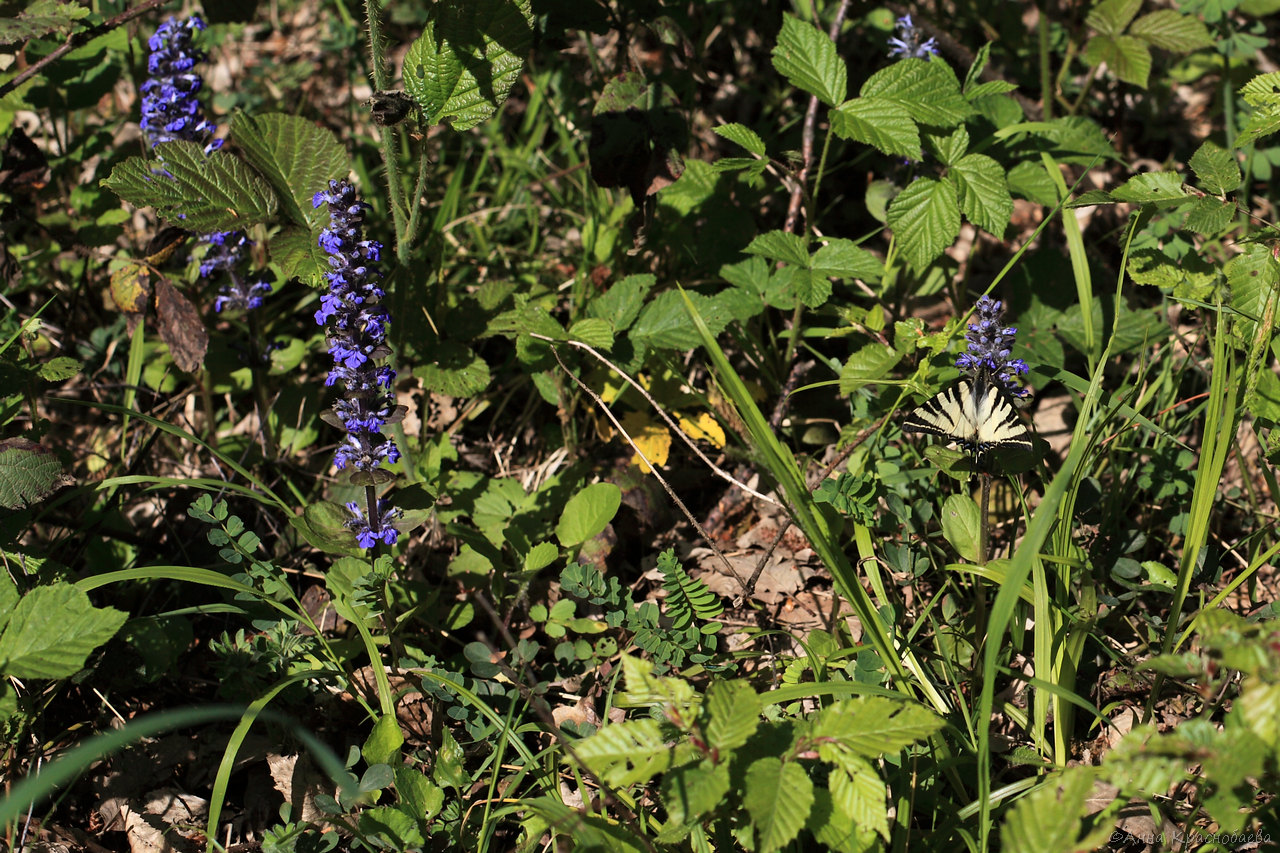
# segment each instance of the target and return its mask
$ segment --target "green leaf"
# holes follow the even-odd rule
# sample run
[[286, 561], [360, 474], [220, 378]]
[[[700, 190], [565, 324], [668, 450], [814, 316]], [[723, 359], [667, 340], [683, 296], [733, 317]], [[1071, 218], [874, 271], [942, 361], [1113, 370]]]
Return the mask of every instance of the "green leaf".
[[82, 590], [70, 584], [59, 583], [51, 586], [36, 587], [25, 594], [15, 606], [0, 638], [0, 675], [19, 678], [66, 678], [78, 672], [91, 652], [115, 635], [128, 617], [127, 613], [111, 608], [94, 608]]
[[949, 172], [958, 185], [960, 208], [969, 221], [997, 237], [1002, 237], [1012, 215], [1013, 201], [1005, 182], [1004, 171], [994, 159], [981, 154], [967, 154]]
[[899, 194], [889, 206], [888, 223], [901, 246], [903, 255], [917, 271], [922, 271], [948, 247], [959, 236], [960, 222], [957, 191], [953, 184], [928, 178], [918, 178]]
[[831, 129], [836, 136], [871, 145], [887, 155], [919, 160], [923, 157], [918, 129], [910, 108], [894, 100], [870, 97], [859, 97], [845, 102], [830, 113]]
[[587, 316], [608, 320], [616, 333], [629, 328], [639, 314], [645, 297], [655, 282], [655, 276], [651, 274], [637, 274], [628, 276], [610, 286], [609, 290], [589, 302], [586, 309]]
[[1234, 152], [1221, 147], [1210, 141], [1205, 141], [1192, 156], [1188, 164], [1197, 177], [1201, 189], [1216, 196], [1223, 196], [1238, 189], [1242, 180], [1241, 172]]
[[760, 722], [761, 700], [749, 683], [741, 680], [717, 680], [708, 688], [703, 708], [709, 718], [705, 731], [707, 744], [712, 748], [724, 751], [731, 750], [746, 743], [755, 732]]
[[646, 782], [673, 765], [676, 753], [667, 742], [658, 722], [652, 719], [638, 719], [603, 725], [595, 734], [574, 743], [574, 752], [584, 765], [609, 784], [619, 788]]
[[61, 382], [78, 374], [83, 367], [83, 363], [77, 359], [67, 356], [59, 356], [39, 364], [36, 371], [38, 376], [43, 380], [50, 382]]
[[889, 840], [889, 828], [887, 806], [887, 786], [870, 763], [863, 759], [854, 758], [843, 763], [830, 774], [829, 786], [834, 807], [849, 817], [857, 827], [878, 832], [885, 840]]
[[1207, 195], [1193, 201], [1188, 211], [1185, 226], [1188, 230], [1208, 236], [1214, 236], [1222, 232], [1234, 221], [1237, 211], [1234, 201], [1221, 199]]
[[1017, 164], [1007, 173], [1007, 185], [1010, 192], [1045, 206], [1053, 206], [1057, 204], [1058, 196], [1056, 185], [1052, 178], [1039, 162], [1022, 161]]
[[285, 215], [296, 224], [314, 230], [328, 221], [327, 207], [315, 208], [312, 202], [315, 193], [328, 189], [328, 181], [346, 176], [350, 169], [350, 156], [333, 132], [299, 116], [271, 113], [256, 116], [239, 112], [231, 119], [230, 138], [243, 152], [250, 164], [270, 182], [276, 191]]
[[1095, 67], [1106, 63], [1110, 71], [1121, 80], [1143, 88], [1147, 87], [1152, 61], [1149, 46], [1142, 40], [1132, 36], [1122, 35], [1118, 36], [1100, 35], [1091, 38], [1086, 45], [1083, 55], [1086, 62]]
[[425, 842], [415, 816], [407, 814], [399, 808], [388, 806], [376, 806], [361, 811], [358, 820], [360, 836], [370, 839], [376, 847], [400, 850], [421, 849]]
[[547, 542], [542, 542], [533, 546], [525, 556], [523, 563], [523, 570], [529, 572], [535, 572], [545, 567], [554, 561], [559, 555], [559, 551], [553, 543]]
[[[633, 340], [653, 348], [688, 349], [697, 346], [700, 340], [690, 321], [679, 292], [673, 290], [660, 293], [644, 308], [629, 334]], [[692, 292], [687, 294], [714, 335], [724, 329], [732, 317], [724, 306], [707, 296]]]
[[796, 838], [807, 819], [814, 800], [812, 783], [802, 766], [794, 762], [783, 763], [780, 759], [770, 756], [753, 761], [745, 773], [743, 803], [751, 817], [757, 836], [756, 853], [770, 853], [779, 849]]
[[1089, 12], [1086, 19], [1086, 25], [1102, 34], [1114, 36], [1120, 35], [1137, 14], [1141, 7], [1143, 0], [1103, 0], [1093, 7]]
[[614, 343], [614, 335], [612, 326], [608, 320], [602, 318], [588, 317], [577, 321], [568, 329], [568, 338], [583, 343], [598, 349], [607, 350], [611, 349]]
[[406, 92], [420, 105], [429, 124], [437, 124], [448, 119], [455, 130], [470, 129], [493, 115], [505, 100], [520, 74], [533, 34], [531, 0], [475, 0], [465, 3], [435, 3], [429, 7], [429, 19], [422, 35], [411, 46], [405, 56], [402, 75]]
[[599, 534], [614, 517], [621, 503], [621, 490], [614, 483], [595, 483], [586, 487], [569, 499], [564, 508], [556, 528], [556, 535], [561, 544], [566, 547], [576, 546]]
[[35, 0], [15, 16], [0, 19], [0, 45], [11, 44], [53, 34], [64, 35], [76, 28], [76, 23], [90, 14], [90, 9], [74, 3], [59, 2], [59, 0]]
[[959, 82], [948, 63], [911, 58], [905, 58], [879, 71], [866, 81], [859, 92], [862, 97], [883, 99], [898, 103], [907, 109], [911, 117], [918, 123], [945, 128], [955, 127], [975, 111], [961, 92]]
[[1171, 9], [1162, 9], [1143, 16], [1134, 22], [1129, 31], [1130, 35], [1140, 38], [1156, 47], [1176, 53], [1188, 53], [1196, 50], [1213, 46], [1214, 41], [1204, 23], [1197, 18]]
[[811, 725], [810, 735], [824, 742], [819, 751], [826, 761], [838, 761], [842, 752], [873, 760], [895, 752], [927, 738], [942, 727], [944, 721], [926, 707], [910, 701], [875, 696], [841, 700], [821, 710]]
[[691, 824], [715, 810], [724, 800], [730, 789], [729, 763], [724, 761], [717, 765], [707, 762], [679, 767], [664, 775], [661, 784], [662, 800], [668, 811], [669, 819], [680, 825]]
[[20, 600], [15, 583], [7, 573], [0, 573], [0, 631], [7, 623], [14, 608]]
[[832, 285], [826, 277], [814, 275], [810, 270], [797, 267], [788, 267], [779, 271], [779, 277], [785, 277], [789, 288], [804, 305], [810, 308], [817, 308], [824, 304], [830, 296], [832, 291]]
[[0, 441], [0, 506], [13, 510], [39, 502], [70, 480], [64, 476], [61, 462], [56, 454], [36, 442], [23, 438], [15, 438]]
[[404, 743], [404, 738], [395, 715], [388, 714], [380, 717], [374, 725], [361, 750], [362, 756], [368, 765], [382, 764], [387, 765], [398, 764], [399, 751]]
[[942, 508], [941, 515], [942, 530], [944, 537], [962, 558], [971, 562], [978, 562], [980, 514], [977, 504], [967, 495], [954, 494], [948, 497]]
[[420, 771], [406, 766], [395, 767], [395, 786], [397, 795], [413, 812], [424, 820], [429, 820], [439, 813], [444, 804], [444, 790], [435, 784]]
[[280, 265], [286, 279], [298, 278], [312, 287], [320, 287], [324, 281], [323, 276], [330, 268], [327, 261], [328, 256], [318, 244], [319, 232], [295, 225], [287, 225], [269, 239], [268, 245], [272, 260]]
[[489, 386], [492, 377], [487, 362], [464, 345], [453, 341], [440, 341], [430, 352], [430, 360], [414, 369], [412, 374], [422, 382], [425, 389], [454, 397], [468, 397], [477, 395]]
[[845, 238], [832, 238], [814, 253], [810, 260], [813, 272], [818, 275], [846, 279], [857, 279], [869, 283], [878, 283], [883, 275], [883, 262], [873, 254]]
[[781, 230], [774, 230], [759, 235], [743, 250], [746, 254], [762, 256], [771, 260], [798, 266], [807, 269], [811, 265], [806, 240], [799, 235]]
[[843, 101], [847, 94], [847, 68], [837, 51], [835, 44], [825, 33], [813, 25], [802, 21], [789, 13], [784, 13], [782, 27], [771, 55], [775, 69], [786, 77], [792, 85], [816, 97], [828, 106], [833, 107]]
[[735, 143], [761, 158], [765, 157], [767, 152], [765, 144], [758, 134], [741, 124], [735, 123], [729, 123], [712, 128], [714, 132], [723, 138]]
[[1083, 819], [1089, 810], [1095, 775], [1090, 768], [1083, 767], [1045, 776], [1042, 784], [1029, 794], [1018, 800], [1005, 818], [1000, 830], [1001, 849], [1007, 853], [1048, 853], [1095, 849], [1104, 841], [1113, 828], [1108, 822], [1091, 833], [1085, 833]]
[[1255, 110], [1250, 116], [1246, 127], [1233, 142], [1233, 147], [1240, 148], [1260, 138], [1280, 131], [1280, 72], [1271, 72], [1253, 77], [1240, 91], [1242, 98]]
[[163, 219], [185, 229], [200, 232], [243, 229], [251, 225], [268, 221], [274, 216], [278, 201], [270, 184], [245, 163], [228, 152], [218, 150], [205, 157], [202, 146], [194, 142], [176, 141], [158, 144], [155, 149], [158, 159], [132, 157], [117, 165], [101, 184], [136, 206], [152, 206]]
[[865, 345], [851, 355], [841, 369], [839, 379], [839, 394], [846, 395], [852, 393], [865, 385], [882, 379], [902, 359], [902, 354], [892, 348], [878, 342], [872, 342]]
[[1195, 198], [1184, 186], [1180, 176], [1174, 172], [1151, 172], [1133, 176], [1123, 185], [1110, 193], [1116, 201], [1145, 204], [1154, 204], [1160, 207], [1174, 206], [1190, 201]]

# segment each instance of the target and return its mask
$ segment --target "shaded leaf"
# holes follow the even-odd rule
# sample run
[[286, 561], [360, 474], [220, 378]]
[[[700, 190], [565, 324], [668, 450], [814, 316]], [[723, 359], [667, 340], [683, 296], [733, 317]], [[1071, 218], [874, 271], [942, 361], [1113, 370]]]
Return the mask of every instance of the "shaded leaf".
[[580, 544], [602, 532], [615, 515], [621, 503], [621, 489], [612, 483], [596, 483], [587, 486], [572, 497], [566, 504], [556, 527], [556, 535], [562, 546], [571, 547]]
[[159, 332], [162, 339], [168, 346], [171, 357], [178, 368], [188, 373], [194, 373], [201, 367], [208, 347], [208, 333], [196, 307], [164, 277], [156, 281], [155, 294]]
[[62, 463], [52, 451], [35, 442], [25, 438], [16, 437], [0, 441], [0, 505], [7, 509], [18, 509], [37, 503], [63, 486], [72, 482], [70, 476], [63, 473]]
[[242, 150], [250, 164], [270, 182], [278, 194], [285, 215], [295, 223], [311, 230], [328, 223], [327, 205], [317, 209], [312, 203], [315, 193], [328, 189], [329, 180], [344, 177], [350, 169], [349, 154], [331, 131], [299, 116], [276, 113], [253, 115], [240, 112], [232, 118], [229, 138]]
[[112, 608], [94, 608], [83, 591], [70, 584], [59, 583], [51, 586], [36, 587], [24, 595], [14, 608], [0, 638], [0, 674], [19, 678], [66, 678], [78, 672], [91, 652], [115, 635], [129, 614]]
[[755, 850], [759, 853], [768, 853], [779, 849], [796, 838], [807, 819], [814, 800], [813, 785], [802, 766], [794, 762], [783, 763], [780, 759], [771, 756], [754, 761], [745, 773], [743, 804], [751, 816], [757, 839]]

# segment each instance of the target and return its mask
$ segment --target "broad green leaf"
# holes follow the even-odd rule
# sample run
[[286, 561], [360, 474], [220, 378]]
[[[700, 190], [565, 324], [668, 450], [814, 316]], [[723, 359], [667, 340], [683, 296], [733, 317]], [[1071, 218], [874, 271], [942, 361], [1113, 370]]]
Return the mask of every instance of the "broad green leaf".
[[408, 814], [400, 808], [389, 806], [368, 807], [359, 813], [358, 826], [361, 837], [368, 838], [379, 847], [399, 850], [422, 849], [425, 842], [416, 817]]
[[845, 279], [856, 279], [873, 284], [879, 282], [883, 275], [883, 262], [873, 254], [845, 238], [832, 238], [814, 253], [810, 261], [814, 274]]
[[872, 342], [865, 345], [851, 355], [849, 359], [841, 368], [839, 380], [839, 393], [843, 395], [850, 394], [867, 384], [875, 382], [885, 377], [888, 373], [902, 358], [902, 354], [892, 348], [878, 342]]
[[961, 92], [959, 82], [948, 63], [912, 58], [905, 58], [879, 71], [866, 81], [859, 93], [863, 98], [874, 98], [894, 101], [907, 108], [911, 117], [918, 123], [945, 128], [955, 127], [974, 111]]
[[1280, 71], [1255, 76], [1240, 89], [1241, 97], [1251, 106], [1256, 108], [1267, 107], [1280, 107]]
[[884, 781], [869, 762], [860, 757], [844, 762], [830, 774], [829, 787], [834, 807], [849, 817], [857, 827], [875, 831], [887, 841], [889, 837], [889, 828], [887, 806], [887, 788]]
[[1188, 211], [1185, 226], [1188, 230], [1208, 236], [1214, 236], [1221, 233], [1234, 221], [1237, 211], [1234, 201], [1221, 199], [1207, 195], [1193, 201]]
[[604, 725], [594, 734], [573, 744], [576, 757], [609, 784], [620, 787], [646, 782], [672, 766], [676, 753], [667, 742], [658, 721], [651, 719], [638, 719]]
[[1121, 80], [1143, 88], [1147, 87], [1152, 61], [1149, 47], [1146, 42], [1132, 36], [1122, 35], [1116, 36], [1101, 35], [1092, 37], [1087, 43], [1083, 55], [1086, 61], [1094, 67], [1105, 63], [1110, 71]]
[[949, 174], [954, 177], [958, 186], [960, 208], [969, 221], [997, 237], [1002, 237], [1013, 213], [1013, 201], [1005, 182], [1004, 171], [994, 159], [981, 154], [967, 154], [953, 166]]
[[1235, 153], [1227, 150], [1210, 141], [1205, 141], [1192, 156], [1188, 164], [1197, 177], [1201, 189], [1214, 195], [1223, 196], [1238, 189], [1242, 179]]
[[15, 16], [0, 19], [0, 45], [13, 44], [52, 34], [64, 35], [76, 28], [77, 22], [90, 14], [90, 9], [78, 4], [56, 0], [35, 0]]
[[1141, 7], [1143, 0], [1103, 0], [1091, 8], [1086, 18], [1086, 25], [1102, 34], [1114, 36], [1120, 35], [1137, 14]]
[[812, 782], [802, 766], [795, 762], [783, 763], [780, 759], [770, 756], [754, 761], [745, 773], [743, 804], [751, 816], [757, 839], [755, 853], [768, 853], [778, 850], [796, 838], [808, 818], [814, 799]]
[[962, 124], [949, 134], [926, 134], [925, 139], [931, 152], [946, 166], [952, 166], [962, 158], [968, 149], [970, 142], [970, 136]]
[[20, 678], [66, 678], [80, 671], [90, 653], [113, 637], [128, 617], [127, 613], [111, 608], [94, 608], [82, 590], [70, 584], [58, 583], [51, 586], [36, 587], [25, 594], [14, 607], [0, 639], [0, 675]]
[[594, 317], [586, 317], [575, 322], [568, 330], [568, 337], [573, 340], [584, 343], [597, 349], [608, 350], [613, 347], [614, 337], [612, 325], [607, 319]]
[[54, 452], [31, 440], [19, 437], [0, 441], [0, 507], [15, 510], [37, 503], [72, 480], [63, 473], [61, 461]]
[[589, 485], [573, 496], [566, 504], [556, 528], [556, 535], [561, 544], [566, 547], [578, 545], [599, 534], [614, 517], [621, 503], [621, 490], [615, 484], [602, 482]]
[[833, 108], [847, 97], [847, 69], [832, 40], [822, 31], [813, 25], [802, 21], [789, 13], [784, 13], [782, 27], [772, 54], [773, 65], [777, 71], [785, 76], [792, 85], [816, 97], [828, 106]]
[[838, 137], [850, 139], [870, 145], [890, 156], [899, 156], [918, 161], [923, 157], [918, 128], [908, 107], [894, 100], [870, 97], [858, 97], [845, 102], [830, 113], [831, 129]]
[[825, 304], [832, 292], [832, 284], [825, 276], [815, 275], [812, 271], [797, 267], [789, 267], [780, 271], [780, 276], [787, 276], [789, 288], [806, 307], [817, 308]]
[[1251, 682], [1235, 702], [1231, 713], [1238, 716], [1241, 720], [1269, 749], [1274, 754], [1280, 747], [1280, 685], [1256, 682]]
[[520, 74], [533, 34], [531, 0], [474, 0], [466, 3], [437, 3], [430, 6], [429, 19], [422, 35], [410, 47], [405, 57], [402, 74], [406, 92], [419, 103], [430, 125], [448, 120], [455, 130], [470, 129], [493, 115], [505, 100]]
[[154, 149], [158, 159], [132, 157], [117, 165], [102, 184], [130, 203], [142, 207], [151, 206], [165, 220], [186, 229], [199, 232], [242, 229], [271, 219], [276, 212], [277, 198], [269, 183], [236, 156], [221, 150], [205, 155], [202, 146], [194, 142], [177, 141], [158, 144]]
[[744, 744], [755, 732], [760, 722], [761, 700], [749, 683], [741, 680], [717, 680], [708, 688], [702, 709], [709, 717], [705, 730], [707, 744], [714, 749], [728, 751]]
[[414, 813], [424, 820], [429, 820], [439, 813], [444, 804], [444, 791], [421, 772], [408, 766], [395, 767], [395, 783], [397, 795]]
[[1094, 774], [1091, 768], [1075, 768], [1067, 771], [1046, 775], [1041, 785], [1017, 802], [1005, 818], [1000, 831], [1001, 849], [1007, 853], [1068, 853], [1072, 851], [1096, 849], [1113, 829], [1109, 822], [1089, 833], [1085, 833], [1084, 816], [1088, 813], [1094, 785]]
[[350, 155], [331, 131], [299, 116], [271, 113], [256, 116], [239, 112], [232, 119], [230, 134], [232, 140], [244, 153], [247, 160], [276, 190], [285, 215], [296, 224], [314, 230], [328, 219], [327, 206], [313, 207], [313, 197], [317, 192], [328, 189], [328, 180], [343, 178], [350, 170]]
[[1176, 53], [1187, 53], [1212, 46], [1214, 42], [1204, 23], [1197, 18], [1171, 9], [1161, 9], [1148, 14], [1135, 21], [1129, 31], [1130, 35], [1140, 38], [1156, 47]]
[[489, 386], [491, 379], [490, 369], [486, 361], [463, 344], [452, 341], [441, 341], [432, 347], [424, 363], [414, 368], [413, 375], [421, 381], [427, 390], [455, 397], [469, 397], [477, 395]]
[[[685, 311], [683, 299], [678, 291], [671, 290], [658, 294], [643, 310], [628, 334], [632, 339], [654, 348], [689, 349], [697, 346], [700, 340]], [[725, 328], [732, 317], [726, 309], [711, 298], [699, 293], [687, 294], [714, 335]]]
[[903, 255], [917, 272], [923, 270], [949, 247], [959, 235], [960, 223], [957, 192], [953, 183], [918, 177], [889, 204], [888, 223], [901, 246]]
[[383, 764], [389, 765], [394, 763], [405, 740], [395, 716], [388, 714], [380, 717], [372, 728], [361, 749], [361, 755], [369, 765]]
[[765, 144], [758, 134], [741, 124], [735, 123], [729, 123], [713, 128], [713, 131], [719, 136], [737, 144], [759, 157], [765, 157], [767, 152]]
[[805, 268], [810, 267], [810, 258], [805, 240], [799, 235], [780, 230], [775, 230], [756, 236], [743, 251], [750, 255], [759, 255], [769, 259]]
[[723, 761], [718, 765], [707, 762], [679, 767], [664, 775], [661, 784], [662, 800], [667, 809], [670, 820], [682, 825], [693, 823], [714, 810], [723, 802], [730, 789], [729, 762]]
[[[0, 631], [2, 631], [19, 599], [19, 595], [14, 581], [9, 577], [8, 573], [0, 573]], [[15, 555], [5, 554], [10, 558]]]
[[877, 759], [925, 739], [942, 727], [944, 721], [927, 708], [914, 702], [875, 696], [841, 700], [821, 710], [811, 726], [811, 736], [821, 739], [831, 751], [823, 760], [838, 760], [837, 753], [844, 752], [868, 759]]
[[639, 314], [645, 298], [655, 281], [655, 276], [648, 274], [637, 274], [628, 276], [610, 286], [609, 290], [593, 299], [587, 305], [586, 312], [588, 317], [605, 319], [609, 321], [615, 332], [620, 332], [630, 327]]
[[1007, 185], [1010, 192], [1037, 203], [1048, 206], [1056, 206], [1058, 199], [1057, 185], [1039, 162], [1022, 161], [1015, 165], [1007, 174]]
[[553, 543], [547, 542], [542, 542], [533, 546], [525, 556], [523, 562], [523, 570], [528, 572], [537, 571], [552, 563], [559, 555], [559, 551]]
[[272, 260], [281, 266], [284, 276], [288, 279], [297, 278], [312, 287], [319, 287], [324, 283], [323, 274], [331, 269], [327, 261], [328, 255], [320, 247], [318, 241], [319, 232], [297, 225], [287, 225], [269, 239], [268, 245]]
[[1161, 207], [1174, 206], [1190, 201], [1195, 198], [1184, 186], [1180, 176], [1173, 172], [1150, 172], [1134, 176], [1110, 194], [1116, 201], [1145, 204], [1154, 204]]
[[971, 563], [979, 560], [980, 511], [976, 503], [967, 495], [954, 494], [948, 497], [941, 510], [941, 524], [944, 537], [961, 557]]
[[825, 849], [842, 853], [862, 853], [876, 848], [876, 836], [870, 830], [860, 827], [846, 814], [834, 805], [830, 791], [822, 788], [814, 788], [815, 800], [805, 827]]

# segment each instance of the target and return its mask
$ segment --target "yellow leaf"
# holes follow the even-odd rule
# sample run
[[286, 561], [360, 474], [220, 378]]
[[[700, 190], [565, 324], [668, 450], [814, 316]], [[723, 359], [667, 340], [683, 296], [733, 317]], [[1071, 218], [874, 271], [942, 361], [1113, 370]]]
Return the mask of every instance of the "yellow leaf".
[[[622, 420], [622, 427], [652, 465], [664, 465], [668, 459], [672, 438], [671, 434], [663, 425], [652, 420], [644, 412], [630, 412]], [[642, 473], [650, 473], [651, 467], [641, 459], [640, 454], [634, 454], [630, 463], [639, 467]]]
[[700, 440], [708, 442], [717, 448], [723, 448], [726, 441], [725, 433], [719, 424], [711, 414], [704, 412], [699, 414], [695, 422], [682, 415], [679, 420], [679, 426], [688, 436], [695, 440]]

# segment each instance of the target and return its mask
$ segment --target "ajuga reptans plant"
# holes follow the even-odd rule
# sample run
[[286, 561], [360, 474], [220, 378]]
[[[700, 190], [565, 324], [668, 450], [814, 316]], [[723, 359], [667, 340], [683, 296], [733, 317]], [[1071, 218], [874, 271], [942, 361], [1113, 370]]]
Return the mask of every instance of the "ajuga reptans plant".
[[361, 548], [395, 544], [399, 534], [394, 524], [404, 513], [376, 496], [376, 485], [391, 479], [390, 473], [379, 469], [383, 462], [395, 463], [401, 455], [393, 440], [381, 432], [382, 428], [403, 418], [404, 409], [395, 405], [392, 389], [396, 371], [380, 362], [391, 353], [385, 342], [389, 323], [378, 265], [382, 247], [378, 241], [363, 239], [364, 204], [356, 200], [354, 188], [346, 180], [334, 181], [312, 198], [315, 208], [327, 203], [331, 220], [320, 236], [319, 245], [329, 255], [328, 288], [314, 317], [324, 328], [334, 362], [325, 386], [340, 385], [344, 391], [325, 420], [347, 432], [334, 458], [337, 469], [353, 468], [352, 482], [366, 487], [365, 506], [353, 501], [346, 505], [353, 517], [346, 524], [355, 531]]
[[1003, 303], [983, 294], [974, 305], [975, 321], [970, 323], [965, 336], [968, 343], [967, 351], [957, 357], [956, 366], [974, 376], [984, 372], [998, 380], [1010, 394], [1022, 398], [1028, 394], [1018, 377], [1027, 373], [1029, 368], [1023, 359], [1010, 359], [1017, 329], [1002, 326]]
[[894, 57], [900, 57], [931, 58], [938, 53], [936, 41], [932, 36], [926, 40], [922, 40], [922, 33], [912, 22], [911, 16], [907, 14], [895, 21], [895, 36], [889, 38], [888, 43], [890, 47], [889, 56]]

